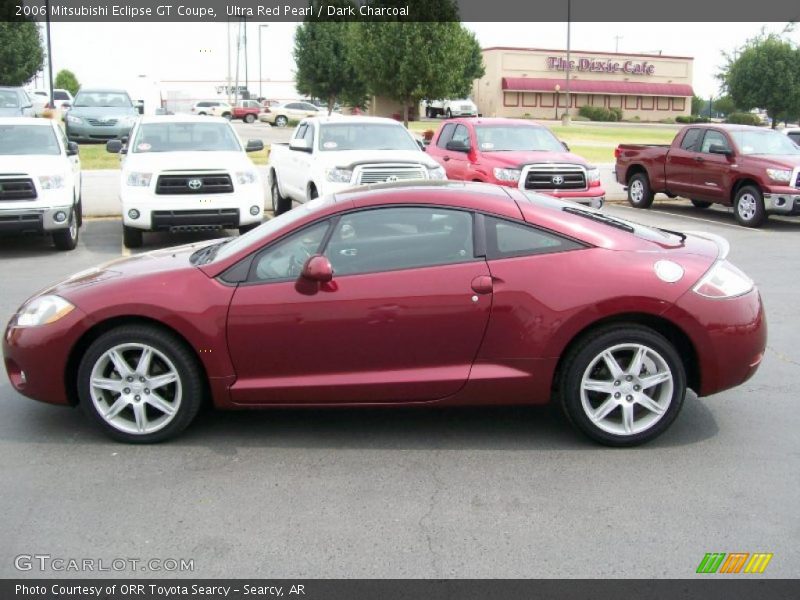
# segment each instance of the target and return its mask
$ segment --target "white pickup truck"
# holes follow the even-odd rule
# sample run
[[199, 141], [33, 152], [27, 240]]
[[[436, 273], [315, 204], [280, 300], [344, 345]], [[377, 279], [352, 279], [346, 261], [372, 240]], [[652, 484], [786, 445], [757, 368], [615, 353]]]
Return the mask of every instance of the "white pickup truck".
[[303, 202], [350, 187], [374, 183], [418, 179], [446, 179], [444, 169], [421, 149], [420, 145], [402, 124], [390, 119], [371, 117], [350, 117], [335, 116], [308, 118], [300, 122], [294, 131], [288, 144], [272, 143], [268, 168], [273, 209], [277, 215], [290, 209], [292, 201]]
[[51, 235], [56, 247], [61, 250], [73, 250], [76, 246], [82, 219], [81, 208], [81, 171], [77, 143], [67, 141], [62, 130], [54, 120], [20, 117], [0, 118], [0, 234], [25, 234], [29, 233]]
[[194, 231], [236, 228], [244, 232], [262, 223], [266, 195], [262, 177], [245, 152], [260, 151], [264, 148], [262, 140], [250, 140], [244, 146], [228, 121], [220, 117], [170, 116], [142, 117], [132, 130], [127, 145], [120, 140], [110, 140], [106, 147], [109, 152], [123, 154], [120, 187], [123, 223], [123, 244], [129, 248], [142, 246], [144, 231]]

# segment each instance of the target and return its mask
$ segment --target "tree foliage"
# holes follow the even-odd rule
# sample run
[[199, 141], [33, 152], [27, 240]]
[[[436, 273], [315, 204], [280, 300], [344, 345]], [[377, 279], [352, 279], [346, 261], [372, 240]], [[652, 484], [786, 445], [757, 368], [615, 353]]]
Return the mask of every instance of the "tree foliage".
[[70, 92], [74, 97], [80, 88], [80, 84], [75, 74], [71, 71], [66, 69], [61, 69], [57, 74], [54, 81], [54, 87], [60, 89], [64, 89]]
[[694, 95], [692, 99], [691, 106], [691, 115], [700, 115], [706, 106], [707, 100], [701, 97]]
[[735, 103], [732, 98], [728, 95], [724, 95], [714, 100], [713, 105], [713, 109], [717, 112], [726, 115], [737, 112], [737, 107]]
[[39, 29], [35, 22], [27, 20], [19, 21], [0, 22], [0, 85], [11, 86], [22, 86], [31, 80], [42, 68], [44, 60], [44, 54]]
[[774, 127], [782, 115], [800, 113], [800, 51], [797, 46], [780, 35], [773, 33], [767, 34], [762, 31], [759, 35], [747, 41], [744, 46], [732, 55], [725, 55], [726, 63], [720, 76], [724, 88], [737, 107], [744, 110], [758, 108], [766, 110]]

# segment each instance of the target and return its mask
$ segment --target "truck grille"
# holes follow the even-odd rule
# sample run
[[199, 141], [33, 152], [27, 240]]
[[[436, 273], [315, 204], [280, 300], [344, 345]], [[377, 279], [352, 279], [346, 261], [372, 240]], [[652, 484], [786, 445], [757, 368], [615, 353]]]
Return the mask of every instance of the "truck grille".
[[395, 181], [401, 181], [419, 179], [424, 179], [425, 175], [423, 167], [417, 165], [405, 167], [365, 167], [360, 172], [357, 183], [360, 184], [368, 184]]
[[181, 175], [160, 175], [157, 181], [155, 194], [171, 194], [175, 195], [186, 194], [207, 194], [230, 193], [234, 192], [231, 177], [227, 174], [199, 175], [183, 174]]
[[115, 126], [119, 119], [105, 119], [87, 118], [88, 123], [93, 126]]
[[156, 230], [185, 231], [208, 231], [229, 228], [237, 228], [239, 224], [239, 209], [220, 209], [218, 210], [200, 210], [152, 211], [152, 227]]
[[0, 179], [0, 201], [19, 200], [29, 200], [36, 199], [37, 193], [32, 179], [22, 178], [15, 178], [13, 179]]
[[585, 171], [582, 167], [567, 165], [535, 165], [530, 168], [527, 174], [525, 181], [525, 189], [532, 190], [583, 190], [587, 188]]
[[795, 181], [795, 187], [800, 188], [800, 170]]

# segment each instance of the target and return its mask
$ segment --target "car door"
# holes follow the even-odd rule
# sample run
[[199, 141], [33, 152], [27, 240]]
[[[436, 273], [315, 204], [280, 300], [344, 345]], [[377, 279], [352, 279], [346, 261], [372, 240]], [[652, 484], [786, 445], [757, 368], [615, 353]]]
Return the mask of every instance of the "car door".
[[61, 142], [66, 158], [70, 164], [70, 168], [73, 174], [75, 198], [77, 199], [81, 197], [81, 167], [79, 155], [67, 156], [67, 150], [69, 142], [64, 131], [61, 127], [55, 126], [54, 128]]
[[445, 169], [448, 179], [454, 179], [455, 177], [451, 176], [450, 167], [450, 153], [445, 146], [451, 139], [456, 126], [456, 123], [447, 123], [442, 128], [433, 146], [428, 148], [428, 153]]
[[[452, 179], [465, 180], [469, 178], [470, 150], [465, 151], [447, 151], [450, 158], [450, 171], [453, 174]], [[451, 141], [464, 142], [470, 149], [475, 147], [468, 127], [463, 124], [458, 124], [455, 129], [452, 136]]]
[[668, 152], [665, 165], [666, 187], [669, 192], [686, 197], [695, 197], [696, 188], [695, 177], [700, 157], [699, 151], [703, 136], [703, 129], [695, 127], [687, 129], [678, 147], [670, 148]]
[[[464, 386], [486, 330], [492, 301], [489, 270], [483, 257], [475, 256], [473, 245], [473, 214], [451, 208], [395, 206], [354, 211], [310, 225], [276, 242], [254, 258], [248, 283], [239, 286], [232, 299], [228, 320], [228, 346], [238, 378], [231, 391], [233, 401], [240, 404], [302, 403], [309, 404], [423, 402], [450, 396]], [[334, 266], [334, 280], [325, 284], [312, 283], [298, 277], [307, 256], [322, 251]]]
[[[281, 175], [283, 180], [282, 184], [284, 188], [288, 188], [288, 194], [299, 201], [305, 200], [305, 190], [309, 174], [311, 153], [301, 150], [291, 148], [291, 141], [287, 155], [288, 168]], [[292, 140], [300, 140], [305, 139], [309, 144], [309, 140], [313, 140], [313, 127], [309, 124], [305, 122], [301, 122], [294, 132]]]
[[700, 158], [695, 174], [695, 187], [696, 193], [695, 198], [710, 201], [721, 202], [730, 205], [730, 199], [726, 191], [728, 188], [727, 181], [729, 177], [731, 161], [728, 155], [715, 153], [711, 153], [711, 146], [718, 146], [728, 152], [732, 152], [732, 145], [726, 134], [721, 131], [707, 128], [700, 147]]

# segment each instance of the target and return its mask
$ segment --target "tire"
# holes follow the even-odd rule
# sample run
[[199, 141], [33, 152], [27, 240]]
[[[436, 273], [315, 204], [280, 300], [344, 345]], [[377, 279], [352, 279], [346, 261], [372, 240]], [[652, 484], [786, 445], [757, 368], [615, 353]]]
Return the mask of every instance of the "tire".
[[247, 114], [246, 116], [245, 114], [244, 120], [246, 123], [251, 124], [256, 120], [254, 115], [252, 114]]
[[[686, 377], [684, 367], [674, 346], [665, 338], [649, 328], [632, 324], [618, 324], [597, 330], [575, 345], [566, 357], [559, 381], [559, 394], [562, 407], [568, 418], [577, 429], [596, 442], [611, 446], [634, 446], [650, 441], [664, 432], [672, 423], [680, 411], [686, 394]], [[637, 355], [641, 358], [638, 369], [633, 363]], [[604, 357], [610, 353], [613, 363]]]
[[288, 119], [285, 115], [280, 115], [275, 118], [275, 119], [274, 123], [276, 127], [280, 127], [281, 128], [286, 127], [288, 123]]
[[446, 112], [446, 117], [447, 119], [451, 119], [452, 117], [452, 113], [450, 109], [448, 108]]
[[[133, 443], [156, 443], [174, 437], [186, 428], [195, 417], [203, 401], [205, 389], [202, 372], [195, 357], [185, 344], [173, 334], [157, 327], [146, 325], [127, 325], [106, 332], [90, 345], [80, 362], [77, 379], [78, 393], [82, 409], [109, 436], [118, 441]], [[146, 365], [140, 362], [146, 350], [150, 354]], [[116, 412], [109, 417], [112, 408]]]
[[271, 178], [271, 183], [270, 187], [273, 213], [277, 216], [291, 210], [291, 199], [282, 196], [280, 192], [279, 185], [277, 179], [277, 175], [273, 172]]
[[654, 195], [650, 187], [649, 180], [646, 174], [639, 172], [631, 176], [628, 181], [628, 200], [632, 207], [643, 209], [648, 208], [653, 204]]
[[308, 192], [308, 200], [312, 200], [318, 198], [319, 194], [315, 185], [311, 184], [309, 187]]
[[707, 209], [714, 203], [710, 202], [693, 199], [691, 199], [691, 202], [696, 208], [701, 209]]
[[232, 119], [232, 115], [230, 112], [226, 112], [221, 115], [224, 119], [231, 121], [230, 120]]
[[126, 248], [138, 248], [142, 246], [143, 242], [143, 234], [142, 230], [126, 226], [123, 226], [123, 243]]
[[206, 116], [207, 113], [205, 112], [199, 112], [198, 115], [201, 116]]
[[761, 227], [765, 221], [767, 217], [763, 201], [763, 195], [758, 187], [750, 185], [745, 185], [737, 191], [734, 202], [734, 211], [735, 217], [739, 224], [746, 227], [755, 228]]
[[260, 225], [260, 223], [253, 223], [247, 225], [239, 226], [238, 229], [240, 235], [244, 234], [250, 231], [251, 231]]
[[69, 227], [53, 232], [53, 239], [55, 247], [59, 250], [64, 251], [70, 251], [76, 248], [79, 238], [79, 227], [77, 223], [76, 207], [73, 207], [69, 217]]
[[82, 227], [83, 223], [82, 199], [82, 194], [80, 195], [75, 209], [77, 217], [77, 223], [79, 228]]

